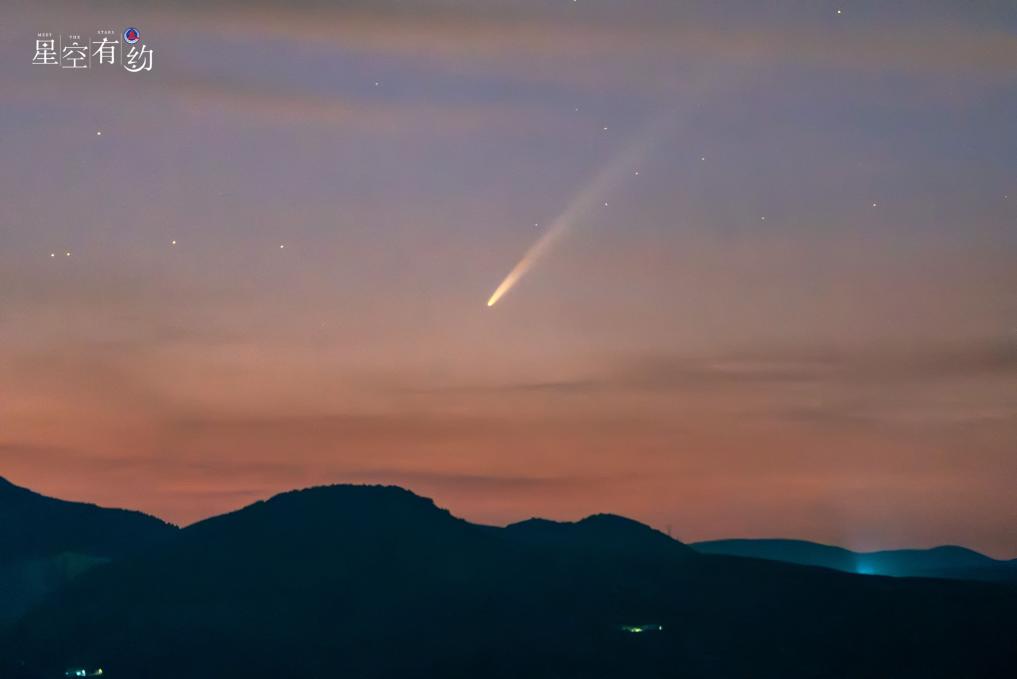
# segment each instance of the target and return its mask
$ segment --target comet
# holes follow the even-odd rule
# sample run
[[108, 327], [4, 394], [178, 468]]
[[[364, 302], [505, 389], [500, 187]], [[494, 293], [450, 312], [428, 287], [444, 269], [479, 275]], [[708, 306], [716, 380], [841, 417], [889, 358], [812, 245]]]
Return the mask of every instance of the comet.
[[600, 196], [627, 176], [633, 175], [635, 168], [654, 143], [659, 141], [665, 125], [665, 121], [659, 121], [646, 127], [643, 132], [627, 143], [622, 150], [583, 187], [575, 194], [558, 217], [552, 222], [542, 236], [538, 238], [501, 282], [487, 301], [487, 307], [492, 307], [542, 258], [568, 233], [578, 224], [598, 205], [603, 203]]

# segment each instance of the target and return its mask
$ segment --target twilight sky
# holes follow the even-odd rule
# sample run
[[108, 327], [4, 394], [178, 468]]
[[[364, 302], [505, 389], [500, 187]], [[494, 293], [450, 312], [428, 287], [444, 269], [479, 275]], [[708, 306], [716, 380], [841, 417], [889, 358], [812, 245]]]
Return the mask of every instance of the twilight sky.
[[[357, 0], [342, 2], [33, 2], [13, 0], [0, 9], [0, 475], [50, 495], [140, 509], [183, 524], [298, 486], [341, 481], [403, 484], [472, 521], [503, 523], [538, 515], [568, 520], [599, 511], [621, 512], [688, 540], [754, 536], [799, 537], [860, 549], [961, 543], [1000, 557], [1017, 557], [1017, 5], [1009, 1], [796, 2], [633, 0]], [[152, 72], [72, 71], [31, 64], [37, 32], [84, 34], [131, 25], [155, 52]], [[564, 213], [568, 222], [494, 308], [485, 303], [504, 277]]]

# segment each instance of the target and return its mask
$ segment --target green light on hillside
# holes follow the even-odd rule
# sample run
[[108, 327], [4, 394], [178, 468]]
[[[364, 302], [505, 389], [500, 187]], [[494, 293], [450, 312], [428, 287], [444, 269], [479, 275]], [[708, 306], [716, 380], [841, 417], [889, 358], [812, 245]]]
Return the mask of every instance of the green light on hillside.
[[642, 625], [621, 625], [620, 629], [625, 632], [636, 634], [647, 632], [662, 631], [664, 626], [656, 624], [644, 624]]

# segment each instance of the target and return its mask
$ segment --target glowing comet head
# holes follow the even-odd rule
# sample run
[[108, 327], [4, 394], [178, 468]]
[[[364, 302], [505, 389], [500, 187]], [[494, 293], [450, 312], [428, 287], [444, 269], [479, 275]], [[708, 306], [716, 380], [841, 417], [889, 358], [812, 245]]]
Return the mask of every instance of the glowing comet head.
[[529, 266], [533, 259], [529, 256], [533, 251], [533, 247], [531, 250], [516, 266], [506, 277], [490, 297], [487, 303], [487, 307], [492, 307], [515, 283], [522, 275]]
[[564, 231], [566, 224], [564, 219], [560, 219], [531, 247], [504, 279], [491, 296], [487, 303], [488, 308], [494, 306], [504, 294], [508, 292], [537, 260]]

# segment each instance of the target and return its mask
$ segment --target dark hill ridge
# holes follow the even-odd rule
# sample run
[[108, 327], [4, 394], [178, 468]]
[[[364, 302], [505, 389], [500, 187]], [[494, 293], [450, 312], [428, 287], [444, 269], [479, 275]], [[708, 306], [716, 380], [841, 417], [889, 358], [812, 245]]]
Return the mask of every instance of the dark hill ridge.
[[648, 526], [627, 518], [610, 514], [596, 514], [575, 522], [559, 522], [537, 518], [533, 518], [507, 526], [504, 531], [514, 539], [533, 545], [548, 545], [583, 550], [596, 554], [610, 553], [631, 555], [637, 553], [651, 557], [688, 557], [696, 555], [691, 548]]
[[[187, 527], [187, 533], [194, 534], [216, 530], [223, 524], [258, 526], [262, 530], [271, 530], [289, 522], [290, 518], [301, 518], [301, 532], [328, 527], [361, 533], [373, 533], [381, 529], [397, 532], [417, 526], [424, 526], [445, 528], [466, 525], [465, 521], [452, 516], [448, 510], [438, 508], [431, 499], [422, 497], [397, 486], [373, 485], [332, 485], [285, 492], [230, 513], [210, 518]], [[293, 525], [284, 525], [287, 530], [293, 530]]]
[[1017, 593], [1006, 587], [981, 583], [866, 577], [770, 561], [700, 554], [652, 529], [620, 517], [601, 515], [570, 524], [531, 520], [502, 529], [472, 524], [405, 490], [391, 487], [332, 486], [288, 493], [186, 528], [161, 548], [132, 555], [85, 574], [24, 618], [0, 643], [0, 676], [56, 677], [68, 666], [102, 666], [110, 679], [178, 677], [583, 677], [1010, 677], [1017, 660]]
[[92, 504], [70, 502], [44, 496], [15, 485], [0, 476], [0, 563], [26, 558], [49, 557], [68, 552], [98, 557], [114, 558], [165, 539], [176, 532], [177, 528], [154, 517], [135, 511], [102, 508]]
[[178, 532], [175, 527], [140, 512], [103, 508], [90, 504], [69, 502], [44, 496], [15, 485], [0, 476], [0, 625], [10, 623], [32, 606], [88, 569], [138, 550], [146, 549], [172, 538]]
[[970, 549], [956, 546], [942, 546], [929, 549], [911, 549], [868, 552], [854, 552], [843, 548], [799, 540], [775, 539], [730, 539], [695, 543], [691, 547], [702, 553], [759, 558], [829, 568], [851, 573], [914, 577], [931, 577], [980, 580], [1017, 583], [1017, 562], [996, 560]]

